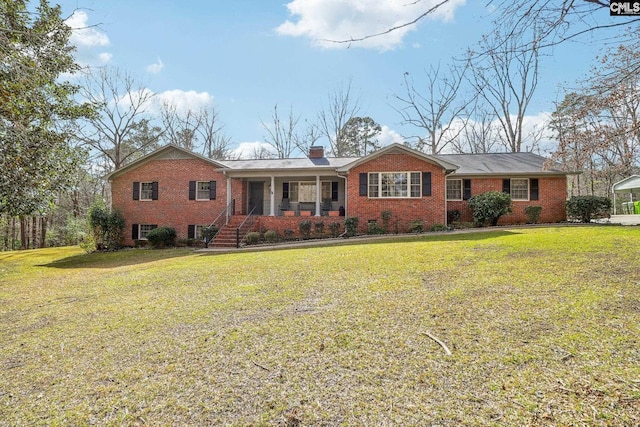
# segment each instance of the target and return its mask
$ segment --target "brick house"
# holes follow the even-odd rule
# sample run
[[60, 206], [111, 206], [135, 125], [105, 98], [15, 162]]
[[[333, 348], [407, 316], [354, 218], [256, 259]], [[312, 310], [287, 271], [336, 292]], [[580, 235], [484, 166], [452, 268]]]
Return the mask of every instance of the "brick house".
[[324, 222], [326, 226], [333, 222], [343, 223], [341, 216], [358, 217], [360, 230], [365, 233], [370, 221], [381, 223], [382, 211], [390, 211], [394, 231], [407, 232], [412, 222], [419, 220], [427, 227], [436, 224], [447, 224], [447, 211], [458, 211], [463, 222], [472, 220], [467, 200], [473, 195], [488, 191], [505, 191], [512, 196], [514, 213], [500, 218], [500, 224], [526, 223], [525, 206], [536, 205], [542, 207], [541, 222], [557, 222], [565, 219], [565, 200], [567, 195], [566, 172], [545, 167], [545, 158], [531, 153], [465, 154], [459, 155], [428, 155], [399, 144], [392, 144], [364, 157], [337, 158], [325, 157], [323, 147], [312, 147], [307, 158], [252, 160], [212, 160], [172, 145], [166, 146], [108, 175], [112, 196], [112, 206], [121, 210], [127, 222], [125, 245], [133, 245], [136, 240], [144, 240], [147, 232], [158, 226], [175, 227], [179, 238], [198, 238], [200, 229], [214, 223], [222, 229], [216, 241], [224, 241], [223, 235], [242, 227], [243, 233], [250, 229], [275, 230], [281, 235], [288, 229], [297, 234], [300, 221]]

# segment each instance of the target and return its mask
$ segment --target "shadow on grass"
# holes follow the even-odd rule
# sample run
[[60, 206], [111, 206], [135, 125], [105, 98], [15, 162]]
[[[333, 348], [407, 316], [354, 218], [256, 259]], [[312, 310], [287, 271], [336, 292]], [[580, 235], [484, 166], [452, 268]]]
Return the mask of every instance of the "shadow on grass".
[[223, 253], [239, 253], [280, 250], [293, 250], [353, 245], [385, 244], [394, 243], [423, 242], [464, 241], [477, 241], [508, 236], [512, 236], [520, 234], [516, 231], [476, 229], [437, 233], [409, 234], [366, 235], [347, 238], [314, 239], [293, 241], [251, 246], [246, 246], [239, 249], [232, 248], [227, 250], [202, 251], [198, 255], [215, 255]]
[[114, 268], [134, 265], [138, 265], [161, 260], [173, 259], [193, 255], [193, 249], [186, 249], [182, 248], [178, 249], [173, 248], [171, 249], [129, 249], [113, 252], [98, 252], [76, 255], [51, 262], [51, 263], [40, 265], [42, 267], [65, 269], [86, 268]]

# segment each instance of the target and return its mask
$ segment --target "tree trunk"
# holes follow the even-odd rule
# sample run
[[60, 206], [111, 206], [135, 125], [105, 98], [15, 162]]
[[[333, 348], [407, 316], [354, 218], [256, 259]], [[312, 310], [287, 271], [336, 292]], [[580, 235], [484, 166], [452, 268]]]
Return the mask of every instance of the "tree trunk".
[[29, 242], [28, 241], [28, 225], [26, 217], [22, 214], [20, 217], [20, 231], [21, 249], [25, 251], [28, 247]]
[[33, 249], [37, 248], [37, 244], [38, 222], [38, 217], [34, 216], [32, 216], [31, 235], [32, 236], [31, 243], [31, 248]]
[[40, 218], [41, 224], [41, 238], [39, 247], [41, 248], [45, 248], [46, 246], [46, 240], [47, 224], [48, 220], [47, 217], [42, 217]]
[[10, 216], [6, 215], [6, 221], [5, 226], [3, 232], [3, 239], [2, 250], [6, 252], [9, 248], [9, 234], [10, 224], [9, 217]]
[[11, 242], [10, 247], [11, 245], [11, 250], [15, 250], [16, 234], [16, 217], [12, 217], [11, 220], [11, 229], [10, 236]]

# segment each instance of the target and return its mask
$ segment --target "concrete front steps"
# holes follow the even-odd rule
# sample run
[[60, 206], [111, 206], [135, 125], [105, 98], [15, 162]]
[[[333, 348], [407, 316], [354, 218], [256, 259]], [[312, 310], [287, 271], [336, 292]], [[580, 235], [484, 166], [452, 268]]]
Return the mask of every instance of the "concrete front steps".
[[[245, 220], [247, 217], [243, 215], [234, 215], [229, 218], [229, 222], [222, 227], [214, 239], [209, 243], [209, 247], [220, 248], [228, 247], [226, 248], [236, 247], [237, 243], [237, 230]], [[240, 235], [240, 243], [242, 243], [247, 233], [255, 230], [255, 222], [247, 220], [240, 230], [239, 237]]]

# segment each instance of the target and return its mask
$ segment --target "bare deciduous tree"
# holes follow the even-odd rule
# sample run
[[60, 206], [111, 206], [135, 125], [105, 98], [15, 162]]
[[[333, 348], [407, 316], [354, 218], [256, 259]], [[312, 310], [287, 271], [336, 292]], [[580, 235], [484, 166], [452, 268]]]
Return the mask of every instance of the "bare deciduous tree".
[[230, 146], [231, 144], [231, 138], [222, 133], [223, 126], [218, 123], [218, 112], [213, 108], [209, 109], [202, 109], [200, 117], [200, 124], [197, 130], [202, 144], [203, 155], [211, 159], [222, 160], [230, 158], [231, 154]]
[[495, 148], [499, 141], [499, 130], [496, 128], [495, 115], [482, 107], [478, 107], [473, 110], [473, 114], [469, 114], [461, 133], [452, 142], [452, 148], [455, 153], [489, 153], [495, 151]]
[[79, 136], [83, 143], [104, 157], [108, 160], [107, 170], [118, 169], [135, 159], [157, 148], [160, 133], [160, 129], [151, 125], [151, 116], [148, 112], [149, 104], [155, 94], [138, 84], [131, 75], [116, 68], [105, 68], [98, 69], [96, 73], [87, 75], [82, 90], [82, 95], [95, 106], [98, 114], [86, 122]]
[[[480, 52], [488, 52], [485, 56], [478, 57], [472, 52], [468, 53], [472, 63], [470, 81], [479, 97], [491, 109], [501, 126], [503, 143], [507, 150], [514, 152], [521, 152], [523, 144], [523, 124], [527, 110], [538, 83], [538, 72], [539, 54], [538, 49], [534, 47], [528, 50], [519, 50], [520, 41], [511, 35], [504, 35], [497, 30], [490, 36], [485, 36], [479, 46]], [[533, 28], [531, 35], [535, 38], [536, 30]]]
[[351, 82], [346, 85], [342, 85], [328, 96], [329, 106], [325, 109], [320, 111], [318, 118], [318, 125], [320, 132], [329, 141], [332, 155], [338, 157], [344, 156], [348, 153], [349, 148], [341, 133], [344, 126], [349, 119], [357, 115], [359, 110], [359, 99], [353, 99], [351, 92]]
[[401, 106], [395, 109], [401, 116], [404, 124], [411, 125], [419, 130], [420, 134], [404, 137], [413, 139], [415, 148], [433, 154], [438, 154], [458, 137], [464, 126], [462, 125], [465, 120], [462, 115], [470, 101], [460, 101], [458, 95], [467, 66], [460, 68], [453, 66], [449, 67], [449, 73], [445, 76], [439, 67], [431, 67], [426, 73], [426, 84], [424, 89], [417, 89], [409, 74], [405, 71], [404, 78], [404, 85], [406, 92], [405, 96], [395, 95], [395, 98]]
[[261, 122], [264, 129], [268, 132], [268, 136], [264, 138], [266, 143], [273, 148], [277, 157], [281, 159], [290, 158], [297, 145], [298, 138], [296, 132], [296, 127], [300, 117], [294, 115], [291, 107], [288, 118], [283, 119], [279, 116], [277, 103], [274, 107], [272, 118], [273, 122], [269, 123]]

